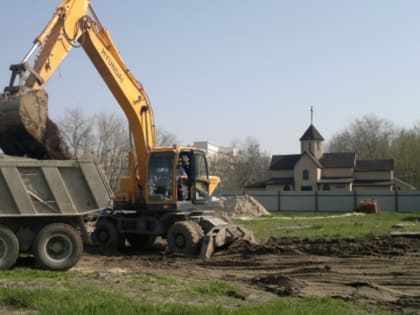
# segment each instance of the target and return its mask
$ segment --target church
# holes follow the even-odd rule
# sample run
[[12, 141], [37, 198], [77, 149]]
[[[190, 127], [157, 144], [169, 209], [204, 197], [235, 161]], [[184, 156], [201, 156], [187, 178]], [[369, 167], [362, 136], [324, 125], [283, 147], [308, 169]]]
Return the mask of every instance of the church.
[[355, 152], [340, 152], [324, 153], [324, 139], [315, 126], [311, 123], [300, 139], [300, 144], [301, 150], [300, 154], [272, 155], [269, 171], [271, 177], [264, 181], [246, 186], [246, 189], [262, 191], [357, 191], [359, 190], [384, 191], [403, 190], [414, 189], [412, 186], [394, 177], [394, 162], [392, 159], [374, 160], [358, 160]]

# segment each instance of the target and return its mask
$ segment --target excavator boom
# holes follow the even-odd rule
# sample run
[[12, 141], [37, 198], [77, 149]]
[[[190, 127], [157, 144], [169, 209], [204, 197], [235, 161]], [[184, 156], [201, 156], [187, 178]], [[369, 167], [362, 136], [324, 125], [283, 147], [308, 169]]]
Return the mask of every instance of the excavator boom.
[[[4, 89], [4, 93], [0, 95], [0, 146], [4, 153], [12, 155], [26, 156], [40, 159], [59, 158], [63, 159], [67, 157], [66, 150], [60, 139], [57, 127], [48, 117], [48, 96], [44, 89], [45, 84], [54, 73], [73, 46], [73, 41], [79, 37], [81, 32], [78, 26], [80, 18], [87, 15], [90, 1], [79, 1], [65, 0], [57, 8], [53, 16], [40, 35], [36, 38], [32, 47], [20, 64], [11, 65], [10, 69], [12, 73], [9, 85]], [[34, 53], [38, 53], [31, 67], [28, 62]], [[66, 30], [75, 30], [71, 35]]]
[[[135, 175], [135, 167], [131, 165], [132, 172], [128, 182], [129, 189], [132, 193], [131, 202], [135, 202], [135, 192], [138, 186], [144, 186], [146, 181], [146, 163], [149, 151], [155, 147], [155, 128], [153, 114], [149, 99], [141, 84], [137, 81], [125, 64], [106, 29], [102, 26], [93, 9], [90, 0], [65, 0], [58, 7], [54, 15], [41, 33], [35, 40], [33, 46], [20, 64], [13, 65], [9, 68], [12, 72], [10, 83], [0, 95], [0, 148], [7, 154], [25, 156], [41, 159], [65, 159], [67, 155], [66, 149], [60, 139], [57, 127], [48, 117], [48, 96], [44, 89], [45, 85], [57, 69], [70, 50], [76, 47], [82, 47], [92, 62], [114, 96], [127, 117], [133, 138], [135, 150], [131, 155], [137, 157], [137, 164], [142, 164]], [[33, 64], [31, 67], [28, 62], [36, 52]]]

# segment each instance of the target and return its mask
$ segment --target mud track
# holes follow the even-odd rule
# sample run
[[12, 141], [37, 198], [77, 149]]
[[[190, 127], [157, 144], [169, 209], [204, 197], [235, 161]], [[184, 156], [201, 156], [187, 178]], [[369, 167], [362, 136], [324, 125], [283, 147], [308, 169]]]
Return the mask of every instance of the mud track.
[[101, 270], [108, 270], [112, 276], [112, 270], [120, 272], [140, 272], [167, 275], [182, 279], [211, 280], [225, 280], [267, 295], [304, 297], [313, 296], [326, 296], [375, 305], [412, 314], [420, 314], [420, 239], [399, 237], [400, 238], [380, 237], [359, 240], [349, 239], [269, 239], [259, 245], [254, 245], [238, 242], [223, 250], [218, 252], [207, 262], [196, 258], [168, 255], [159, 251], [163, 248], [147, 253], [130, 252], [106, 257], [91, 252], [85, 254], [75, 269], [82, 272]]

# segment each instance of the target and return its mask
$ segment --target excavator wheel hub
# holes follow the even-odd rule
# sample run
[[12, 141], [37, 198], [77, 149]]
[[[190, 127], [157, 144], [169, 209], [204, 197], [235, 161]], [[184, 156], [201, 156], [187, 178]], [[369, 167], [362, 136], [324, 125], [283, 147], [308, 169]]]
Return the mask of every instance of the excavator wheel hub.
[[184, 248], [186, 244], [186, 241], [184, 235], [180, 234], [177, 234], [175, 237], [175, 243], [178, 248]]

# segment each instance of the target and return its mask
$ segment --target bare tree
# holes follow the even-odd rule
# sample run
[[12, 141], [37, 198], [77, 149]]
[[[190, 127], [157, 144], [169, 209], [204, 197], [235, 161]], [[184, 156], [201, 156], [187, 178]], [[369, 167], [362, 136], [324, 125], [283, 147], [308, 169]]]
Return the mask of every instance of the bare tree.
[[86, 116], [80, 108], [76, 107], [76, 108], [68, 110], [66, 112], [63, 119], [59, 123], [60, 128], [60, 132], [66, 143], [69, 149], [70, 153], [74, 159], [80, 158], [93, 151], [94, 141], [93, 126], [90, 118]]
[[[86, 115], [82, 110], [77, 108], [66, 111], [64, 117], [59, 121], [60, 130], [72, 156], [73, 159], [86, 158], [96, 159], [102, 167], [107, 177], [112, 188], [116, 190], [120, 176], [128, 174], [128, 152], [130, 149], [130, 137], [128, 129], [128, 123], [125, 117], [116, 113], [101, 113], [91, 116]], [[157, 129], [157, 145], [162, 146], [176, 144], [178, 141], [175, 135], [163, 129]]]
[[237, 155], [218, 155], [210, 158], [210, 173], [221, 177], [224, 189], [227, 191], [241, 191], [246, 185], [268, 178], [269, 157], [267, 153], [261, 151], [260, 146], [256, 139], [249, 137], [243, 141], [237, 140], [233, 145], [239, 148]]
[[128, 165], [127, 164], [127, 154], [130, 148], [129, 139], [129, 134], [126, 119], [114, 113], [101, 113], [95, 116], [95, 156], [103, 168], [106, 176], [109, 178], [110, 184], [115, 189], [119, 178], [123, 172], [127, 172]]
[[126, 120], [114, 113], [102, 113], [90, 117], [84, 114], [80, 109], [76, 109], [68, 110], [59, 124], [63, 136], [74, 159], [85, 158], [91, 158], [97, 160], [102, 167], [113, 188], [116, 188], [116, 184], [122, 171], [127, 167], [126, 163], [129, 146], [129, 138]]
[[418, 128], [419, 124], [418, 123], [411, 129], [403, 129], [399, 131], [391, 147], [391, 155], [394, 160], [394, 170], [395, 176], [417, 187], [420, 187], [420, 161], [418, 158], [420, 155], [420, 129]]
[[176, 144], [179, 142], [175, 134], [172, 133], [162, 128], [156, 128], [156, 138], [157, 136], [156, 143], [157, 141], [157, 146], [168, 146]]
[[328, 146], [329, 151], [349, 151], [356, 152], [358, 159], [379, 159], [390, 158], [394, 160], [394, 175], [399, 178], [417, 187], [420, 187], [420, 161], [418, 158], [420, 155], [420, 120], [410, 129], [402, 129], [396, 128], [392, 122], [378, 118], [374, 115], [366, 115], [361, 119], [357, 119], [347, 128], [333, 137]]
[[380, 119], [373, 114], [369, 114], [360, 119], [355, 119], [350, 125], [341, 132], [336, 134], [329, 142], [328, 147], [328, 151], [333, 152], [356, 152], [359, 159], [382, 159], [390, 156], [390, 147], [397, 131], [393, 123], [384, 119]]

